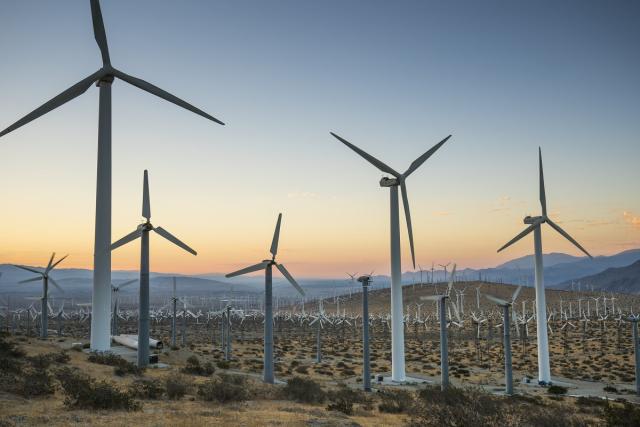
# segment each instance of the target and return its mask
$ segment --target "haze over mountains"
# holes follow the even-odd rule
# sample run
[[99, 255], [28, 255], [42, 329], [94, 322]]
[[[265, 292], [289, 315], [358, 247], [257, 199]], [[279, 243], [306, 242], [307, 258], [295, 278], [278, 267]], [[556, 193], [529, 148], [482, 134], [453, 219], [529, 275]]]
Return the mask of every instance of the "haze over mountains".
[[[588, 286], [598, 290], [634, 293], [640, 292], [640, 249], [633, 249], [610, 256], [599, 256], [592, 259], [559, 253], [544, 254], [545, 281], [546, 287], [570, 288], [572, 283], [581, 282], [584, 290]], [[178, 295], [218, 297], [253, 294], [257, 297], [263, 294], [264, 280], [262, 276], [227, 278], [221, 272], [191, 276], [173, 274], [151, 273], [151, 293], [159, 297], [170, 295], [172, 287], [172, 277], [178, 277]], [[478, 280], [529, 285], [533, 285], [533, 255], [512, 260], [493, 268], [479, 269], [459, 269], [457, 274], [458, 280]], [[92, 271], [87, 269], [69, 269], [59, 268], [52, 275], [65, 291], [64, 296], [87, 300], [91, 299]], [[20, 285], [16, 282], [33, 277], [31, 273], [20, 270], [8, 264], [0, 264], [0, 294], [17, 294], [23, 296], [39, 296], [41, 292], [40, 281]], [[348, 281], [346, 277], [331, 279], [297, 278], [310, 298], [324, 297], [360, 291], [360, 284]], [[281, 278], [274, 274], [274, 295], [282, 298], [290, 296], [290, 286]], [[112, 278], [114, 284], [139, 277], [138, 271], [113, 271]], [[420, 282], [420, 272], [406, 272], [402, 274], [404, 284]], [[390, 283], [390, 277], [378, 274], [374, 279], [375, 287], [387, 287]], [[137, 294], [137, 286], [133, 285], [121, 290], [123, 296]], [[434, 277], [437, 282], [445, 281], [444, 270], [435, 270]], [[431, 271], [423, 270], [422, 282], [429, 283]]]

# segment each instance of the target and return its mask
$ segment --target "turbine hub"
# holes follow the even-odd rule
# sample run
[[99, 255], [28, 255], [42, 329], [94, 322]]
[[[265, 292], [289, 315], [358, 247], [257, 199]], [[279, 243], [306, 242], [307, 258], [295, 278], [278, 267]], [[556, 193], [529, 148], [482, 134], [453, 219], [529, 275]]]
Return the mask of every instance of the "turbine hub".
[[379, 183], [381, 187], [387, 187], [398, 186], [400, 183], [398, 179], [396, 178], [383, 177], [380, 181]]
[[526, 224], [539, 224], [544, 222], [544, 217], [542, 216], [536, 216], [534, 217], [530, 216], [526, 216], [523, 221], [525, 225]]

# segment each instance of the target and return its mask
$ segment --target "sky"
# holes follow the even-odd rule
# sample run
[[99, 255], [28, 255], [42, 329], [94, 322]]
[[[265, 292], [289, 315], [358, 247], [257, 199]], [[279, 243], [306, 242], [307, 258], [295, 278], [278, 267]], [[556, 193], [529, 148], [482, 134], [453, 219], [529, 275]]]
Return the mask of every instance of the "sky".
[[[151, 240], [151, 270], [189, 274], [230, 271], [266, 258], [278, 212], [283, 213], [279, 258], [296, 277], [342, 277], [346, 271], [389, 273], [389, 193], [377, 183], [383, 174], [329, 135], [332, 130], [397, 170], [405, 170], [413, 160], [449, 134], [453, 137], [407, 180], [418, 264], [456, 262], [461, 267], [488, 267], [533, 252], [531, 236], [498, 255], [495, 250], [523, 229], [523, 216], [538, 214], [537, 149], [543, 148], [549, 215], [595, 255], [607, 255], [640, 246], [640, 199], [638, 195], [640, 147], [640, 3], [632, 1], [288, 1], [102, 0], [102, 8], [113, 65], [123, 71], [162, 87], [227, 123], [223, 127], [117, 80], [113, 86], [113, 241], [133, 230], [141, 221], [142, 175], [149, 169], [153, 223], [172, 232], [199, 252], [196, 258], [154, 235]], [[96, 173], [98, 89], [92, 86], [84, 95], [0, 139], [0, 263], [46, 264], [51, 251], [70, 255], [61, 267], [92, 267]], [[100, 67], [100, 54], [93, 37], [89, 0], [3, 0], [0, 4], [0, 129], [5, 127]], [[112, 268], [135, 270], [139, 264], [139, 242], [113, 252]], [[580, 252], [547, 227], [543, 232], [544, 252]], [[405, 224], [401, 221], [403, 271], [412, 270]]]

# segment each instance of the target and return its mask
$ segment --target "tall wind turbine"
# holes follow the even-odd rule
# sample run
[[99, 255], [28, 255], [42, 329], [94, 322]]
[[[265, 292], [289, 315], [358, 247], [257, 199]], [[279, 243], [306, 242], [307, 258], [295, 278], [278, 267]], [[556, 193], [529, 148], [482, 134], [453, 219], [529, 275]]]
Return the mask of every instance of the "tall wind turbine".
[[161, 227], [154, 227], [149, 220], [151, 216], [149, 191], [148, 174], [147, 170], [144, 171], [143, 194], [142, 215], [146, 220], [143, 224], [139, 225], [135, 230], [122, 238], [111, 245], [112, 250], [124, 245], [138, 238], [141, 238], [140, 286], [138, 330], [138, 340], [137, 361], [139, 367], [144, 367], [148, 365], [149, 361], [149, 252], [149, 232], [153, 231], [193, 255], [197, 255], [197, 252], [181, 241], [176, 237]]
[[539, 192], [542, 214], [536, 217], [526, 216], [523, 222], [529, 226], [498, 250], [499, 252], [510, 246], [530, 233], [534, 231], [535, 269], [535, 285], [536, 307], [539, 383], [544, 384], [550, 383], [550, 369], [547, 324], [546, 306], [544, 286], [543, 265], [543, 254], [541, 236], [541, 227], [545, 222], [573, 244], [590, 258], [592, 257], [580, 244], [558, 225], [551, 220], [547, 215], [547, 209], [542, 158], [540, 147], [539, 149]]
[[272, 267], [275, 266], [293, 287], [303, 296], [305, 295], [303, 290], [287, 270], [284, 265], [276, 262], [275, 259], [277, 253], [282, 215], [280, 212], [278, 218], [271, 245], [270, 252], [273, 255], [271, 259], [264, 260], [260, 263], [245, 268], [225, 275], [225, 277], [229, 278], [262, 270], [265, 270], [265, 310], [264, 333], [264, 353], [263, 382], [273, 384], [274, 382], [273, 341], [273, 322], [272, 279]]
[[393, 176], [391, 178], [384, 176], [379, 183], [381, 187], [388, 187], [390, 191], [390, 241], [391, 263], [391, 306], [392, 328], [392, 381], [402, 382], [406, 380], [405, 371], [404, 324], [401, 276], [400, 226], [399, 215], [398, 186], [401, 190], [408, 233], [413, 266], [415, 270], [415, 258], [412, 228], [406, 185], [406, 178], [417, 169], [443, 145], [452, 136], [449, 135], [415, 160], [403, 174], [399, 173], [379, 160], [332, 132], [332, 135], [381, 171]]
[[118, 321], [119, 313], [119, 295], [120, 289], [136, 282], [139, 279], [134, 279], [121, 283], [117, 285], [111, 285], [113, 297], [113, 302], [112, 325], [112, 335], [119, 335], [119, 319]]
[[116, 69], [111, 64], [107, 41], [99, 0], [90, 0], [94, 33], [95, 38], [101, 53], [103, 65], [100, 69], [48, 101], [7, 128], [0, 132], [1, 137], [36, 119], [86, 92], [93, 83], [97, 83], [99, 90], [98, 154], [97, 171], [96, 209], [91, 330], [91, 349], [101, 351], [110, 349], [111, 269], [111, 180], [112, 163], [111, 146], [111, 86], [115, 78], [119, 79], [217, 123], [224, 125], [221, 121], [188, 103], [156, 86]]
[[48, 335], [48, 310], [49, 306], [48, 301], [48, 287], [49, 281], [59, 292], [64, 292], [53, 278], [49, 276], [52, 270], [65, 259], [68, 255], [65, 256], [54, 262], [55, 252], [54, 252], [51, 257], [47, 266], [43, 272], [32, 268], [20, 265], [13, 265], [16, 267], [39, 275], [36, 277], [20, 281], [20, 284], [42, 280], [43, 288], [43, 293], [41, 299], [41, 323], [40, 338], [45, 339]]

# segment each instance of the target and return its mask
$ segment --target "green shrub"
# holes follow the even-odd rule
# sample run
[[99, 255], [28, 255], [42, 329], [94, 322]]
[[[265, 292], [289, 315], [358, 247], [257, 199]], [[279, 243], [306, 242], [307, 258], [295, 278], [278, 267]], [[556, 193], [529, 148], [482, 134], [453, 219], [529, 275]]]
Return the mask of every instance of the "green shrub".
[[230, 363], [227, 361], [223, 360], [219, 360], [216, 364], [219, 369], [229, 369], [230, 367]]
[[138, 367], [133, 363], [127, 361], [120, 356], [110, 352], [100, 352], [94, 351], [89, 354], [88, 361], [90, 362], [114, 367], [114, 374], [121, 376], [128, 374], [141, 375], [144, 371], [144, 369]]
[[557, 385], [550, 385], [547, 390], [548, 394], [555, 395], [563, 395], [567, 393], [568, 389], [565, 387]]
[[198, 394], [204, 401], [217, 401], [222, 403], [231, 402], [241, 402], [249, 399], [250, 395], [246, 378], [240, 375], [226, 374], [220, 374], [216, 377], [208, 380], [204, 383], [198, 386]]
[[637, 408], [636, 405], [626, 402], [621, 405], [615, 403], [611, 404], [607, 401], [604, 411], [605, 422], [607, 426], [616, 427], [632, 427], [640, 425], [640, 408]]
[[97, 381], [87, 375], [70, 368], [64, 367], [57, 371], [56, 376], [62, 387], [65, 397], [65, 405], [69, 407], [81, 409], [103, 409], [126, 410], [136, 410], [140, 409], [141, 405], [133, 399], [133, 394], [119, 389], [112, 383], [105, 381]]
[[187, 378], [183, 375], [178, 373], [172, 373], [165, 378], [165, 388], [168, 398], [174, 400], [179, 400], [188, 392], [190, 383]]
[[44, 368], [34, 368], [25, 370], [19, 377], [19, 380], [17, 384], [17, 393], [24, 397], [28, 398], [49, 395], [53, 394], [55, 392], [55, 388], [52, 377], [48, 371]]
[[137, 398], [146, 399], [161, 399], [165, 391], [165, 387], [160, 380], [151, 378], [138, 378], [131, 383], [129, 390], [132, 395]]
[[341, 384], [338, 389], [329, 391], [327, 394], [330, 403], [327, 407], [328, 410], [335, 410], [343, 413], [352, 416], [355, 404], [363, 404], [370, 410], [371, 401], [364, 392], [358, 389], [351, 389]]
[[295, 376], [289, 380], [283, 389], [284, 394], [288, 399], [304, 403], [323, 403], [326, 399], [326, 394], [319, 384], [311, 379], [299, 377]]
[[39, 369], [45, 369], [49, 367], [52, 363], [62, 364], [66, 364], [70, 360], [70, 356], [64, 351], [59, 351], [61, 352], [56, 352], [36, 355], [28, 357], [27, 360], [34, 368]]
[[193, 375], [210, 376], [215, 372], [215, 368], [211, 362], [207, 362], [203, 365], [201, 364], [199, 359], [194, 355], [193, 355], [188, 358], [186, 362], [186, 366], [182, 370], [182, 372]]
[[380, 393], [380, 396], [382, 401], [378, 406], [379, 412], [394, 413], [406, 413], [413, 404], [413, 394], [407, 391], [398, 389], [400, 390], [385, 390]]

